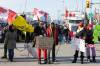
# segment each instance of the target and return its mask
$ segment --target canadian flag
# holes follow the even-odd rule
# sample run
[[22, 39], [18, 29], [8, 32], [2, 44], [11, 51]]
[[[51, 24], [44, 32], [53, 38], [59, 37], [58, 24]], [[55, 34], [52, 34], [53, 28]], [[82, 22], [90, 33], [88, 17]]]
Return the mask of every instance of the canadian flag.
[[5, 9], [2, 7], [0, 7], [0, 14], [3, 13], [7, 12], [7, 9]]
[[8, 23], [9, 24], [11, 24], [15, 18], [15, 17], [17, 14], [17, 13], [9, 9], [6, 9], [2, 7], [0, 7], [0, 15], [4, 17], [1, 18], [5, 18], [5, 16]]
[[43, 16], [43, 12], [39, 9], [35, 8], [33, 10], [33, 14], [38, 16], [39, 17]]
[[2, 7], [0, 7], [0, 19], [4, 21], [5, 22], [7, 22], [7, 18], [8, 14], [8, 12], [7, 14], [8, 10]]
[[9, 9], [8, 12], [8, 19], [7, 17], [8, 24], [10, 24], [14, 21], [17, 14], [17, 13]]
[[[38, 16], [36, 17], [40, 18], [44, 16], [47, 20], [48, 13], [45, 12], [39, 9], [35, 8], [34, 7], [33, 12], [34, 16]], [[37, 18], [37, 20], [38, 20], [38, 19]]]

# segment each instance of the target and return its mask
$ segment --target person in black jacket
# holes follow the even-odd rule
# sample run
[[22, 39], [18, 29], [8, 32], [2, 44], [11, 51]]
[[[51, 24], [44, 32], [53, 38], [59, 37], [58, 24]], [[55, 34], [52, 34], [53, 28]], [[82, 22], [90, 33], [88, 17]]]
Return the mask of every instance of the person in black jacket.
[[[92, 25], [90, 23], [87, 27], [86, 34], [85, 43], [86, 41], [86, 50], [87, 56], [87, 60], [91, 62], [96, 62], [95, 56], [96, 58], [96, 52], [94, 43], [93, 38], [93, 32]], [[91, 49], [92, 57], [92, 61], [90, 58], [90, 51]]]
[[[83, 39], [84, 39], [86, 29], [83, 27], [83, 23], [80, 23], [77, 30], [76, 37], [76, 38]], [[74, 61], [73, 59], [72, 63], [76, 63], [78, 57], [79, 51], [77, 48], [75, 51], [74, 57]], [[83, 64], [84, 54], [84, 52], [80, 51], [81, 64]]]
[[9, 61], [13, 62], [14, 52], [15, 47], [16, 49], [16, 43], [17, 35], [16, 28], [12, 25], [10, 25], [9, 28], [10, 29], [6, 32], [5, 39], [4, 43], [7, 45], [8, 52], [8, 56], [9, 58], [8, 57]]

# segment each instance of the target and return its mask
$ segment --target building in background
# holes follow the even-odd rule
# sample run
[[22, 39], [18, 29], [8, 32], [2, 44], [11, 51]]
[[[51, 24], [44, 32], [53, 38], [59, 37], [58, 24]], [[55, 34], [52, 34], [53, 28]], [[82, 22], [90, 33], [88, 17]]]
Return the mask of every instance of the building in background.
[[76, 31], [77, 29], [78, 23], [80, 22], [84, 22], [85, 16], [85, 14], [81, 12], [75, 11], [67, 11], [67, 13], [65, 15], [65, 20], [64, 18], [65, 22], [64, 20], [65, 24], [69, 24], [69, 29], [72, 31]]

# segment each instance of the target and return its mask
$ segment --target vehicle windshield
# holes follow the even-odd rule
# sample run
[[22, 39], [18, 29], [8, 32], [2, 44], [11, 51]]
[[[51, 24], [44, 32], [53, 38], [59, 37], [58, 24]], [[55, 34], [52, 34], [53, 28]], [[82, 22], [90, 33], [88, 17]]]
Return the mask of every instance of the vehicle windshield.
[[77, 24], [81, 22], [83, 20], [70, 20], [69, 23], [73, 24]]

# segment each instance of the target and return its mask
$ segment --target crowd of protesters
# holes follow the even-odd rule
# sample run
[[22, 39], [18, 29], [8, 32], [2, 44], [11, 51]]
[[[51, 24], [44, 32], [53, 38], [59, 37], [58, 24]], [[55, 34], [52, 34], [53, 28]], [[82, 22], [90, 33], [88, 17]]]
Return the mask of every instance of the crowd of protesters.
[[[35, 27], [35, 29], [34, 29], [34, 34], [35, 34], [35, 36], [43, 35], [42, 36], [53, 37], [54, 38], [54, 44], [53, 44], [53, 48], [52, 48], [52, 62], [55, 62], [56, 60], [55, 60], [55, 47], [56, 47], [56, 45], [58, 45], [59, 39], [61, 41], [63, 40], [63, 36], [65, 36], [68, 37], [68, 34], [69, 32], [68, 31], [69, 31], [66, 26], [66, 29], [63, 29], [61, 25], [60, 26], [56, 24], [52, 23], [51, 24], [44, 24], [44, 23], [40, 23], [37, 27]], [[48, 50], [48, 53], [47, 53], [47, 49], [43, 49], [43, 52], [44, 52], [44, 63], [46, 64], [48, 62], [48, 63], [52, 63], [50, 62], [50, 52], [51, 50]], [[40, 48], [38, 48], [38, 61], [39, 61], [39, 63], [41, 64], [41, 49]], [[66, 41], [69, 41], [68, 38], [66, 38], [67, 40]], [[48, 59], [47, 59], [47, 54], [48, 54]], [[66, 31], [66, 33], [64, 31]], [[68, 31], [67, 30], [68, 30]], [[68, 33], [67, 33], [68, 32]]]
[[[65, 36], [66, 37], [66, 43], [67, 43], [67, 41], [70, 41], [68, 40], [68, 33], [69, 33], [69, 29], [67, 28], [67, 26], [65, 26], [65, 28], [63, 28], [63, 26], [52, 23], [51, 24], [46, 24], [41, 22], [41, 23], [38, 23], [38, 25], [34, 28], [34, 32], [33, 33], [30, 33], [30, 32], [26, 32], [26, 36], [25, 37], [27, 38], [25, 39], [25, 43], [28, 43], [31, 42], [36, 36], [42, 35], [42, 36], [53, 37], [54, 38], [54, 44], [53, 44], [53, 48], [52, 48], [52, 61], [55, 62], [56, 60], [55, 60], [55, 47], [56, 47], [56, 45], [58, 45], [58, 42], [62, 42], [63, 41], [63, 36]], [[8, 41], [10, 42], [10, 39], [8, 40], [8, 37], [10, 37], [10, 36], [6, 36], [6, 34], [8, 35], [9, 34], [8, 32], [10, 32], [12, 28], [11, 27], [13, 25], [9, 26], [7, 28], [6, 27], [4, 31], [5, 31], [5, 40], [4, 40], [4, 56], [2, 58], [7, 58], [7, 49], [10, 49], [8, 48], [8, 44], [10, 44], [10, 43], [8, 43]], [[43, 49], [43, 52], [44, 52], [44, 61], [46, 61], [44, 62], [46, 64], [48, 62], [48, 63], [52, 63], [50, 62], [50, 53], [51, 53], [51, 50], [50, 50], [47, 52], [47, 49]], [[13, 49], [17, 47], [15, 46], [16, 44], [14, 44], [14, 42], [16, 43], [15, 40], [17, 40], [17, 36], [19, 34], [15, 35], [16, 36], [15, 38], [16, 38], [14, 41], [14, 42], [13, 41], [12, 39], [15, 39], [12, 36], [11, 39], [13, 43], [12, 44], [14, 44], [14, 45], [9, 45], [13, 47], [11, 49]], [[38, 61], [39, 61], [39, 63], [41, 63], [41, 49], [38, 48]], [[11, 50], [12, 52], [11, 51], [12, 55], [8, 54], [13, 57], [14, 56], [14, 50]], [[19, 30], [15, 29], [16, 33], [19, 32]], [[10, 61], [14, 61], [12, 59]], [[12, 34], [11, 35], [12, 35], [13, 33], [11, 32]], [[49, 54], [47, 55], [47, 54]], [[47, 59], [47, 58], [49, 58]], [[14, 26], [13, 26], [14, 27]], [[68, 30], [68, 31], [67, 30]], [[34, 45], [35, 46], [35, 45]]]
[[[34, 38], [34, 41], [36, 36], [41, 36], [52, 37], [54, 38], [54, 42], [53, 45], [52, 50], [51, 50], [43, 49], [37, 48], [38, 52], [37, 51], [38, 59], [38, 63], [41, 64], [41, 50], [43, 50], [44, 54], [44, 64], [45, 64], [49, 63], [54, 62], [56, 61], [55, 54], [56, 44], [57, 46], [59, 42], [60, 44], [64, 42], [64, 40], [66, 44], [70, 43], [71, 39], [71, 37], [75, 37], [80, 39], [84, 39], [86, 43], [86, 47], [87, 57], [88, 61], [92, 62], [96, 62], [95, 56], [96, 58], [95, 46], [93, 40], [93, 26], [89, 24], [90, 25], [83, 26], [85, 25], [81, 22], [79, 23], [78, 28], [75, 35], [73, 35], [73, 33], [70, 29], [69, 31], [69, 26], [67, 25], [61, 26], [63, 25], [54, 24], [53, 22], [51, 23], [47, 23], [39, 22], [37, 26], [35, 28], [34, 26], [34, 31], [33, 33], [27, 32], [26, 31], [26, 36], [25, 43], [29, 43], [29, 42], [33, 41]], [[12, 62], [13, 60], [14, 54], [14, 50], [16, 47], [16, 43], [17, 37], [18, 35], [16, 30], [13, 25], [10, 25], [8, 29], [5, 28], [5, 33], [4, 48], [4, 56], [1, 58], [7, 58], [7, 48], [8, 50], [8, 56], [10, 61]], [[72, 63], [76, 63], [78, 56], [79, 52], [80, 51], [76, 49], [75, 52], [74, 57], [74, 61], [73, 59]], [[81, 60], [82, 65], [83, 64], [84, 58], [84, 52], [80, 52], [81, 56], [80, 55]], [[52, 60], [51, 62], [50, 57], [51, 51], [52, 51]], [[92, 59], [89, 57], [91, 57], [90, 48], [92, 51]], [[34, 42], [34, 46], [35, 48], [35, 44]]]

